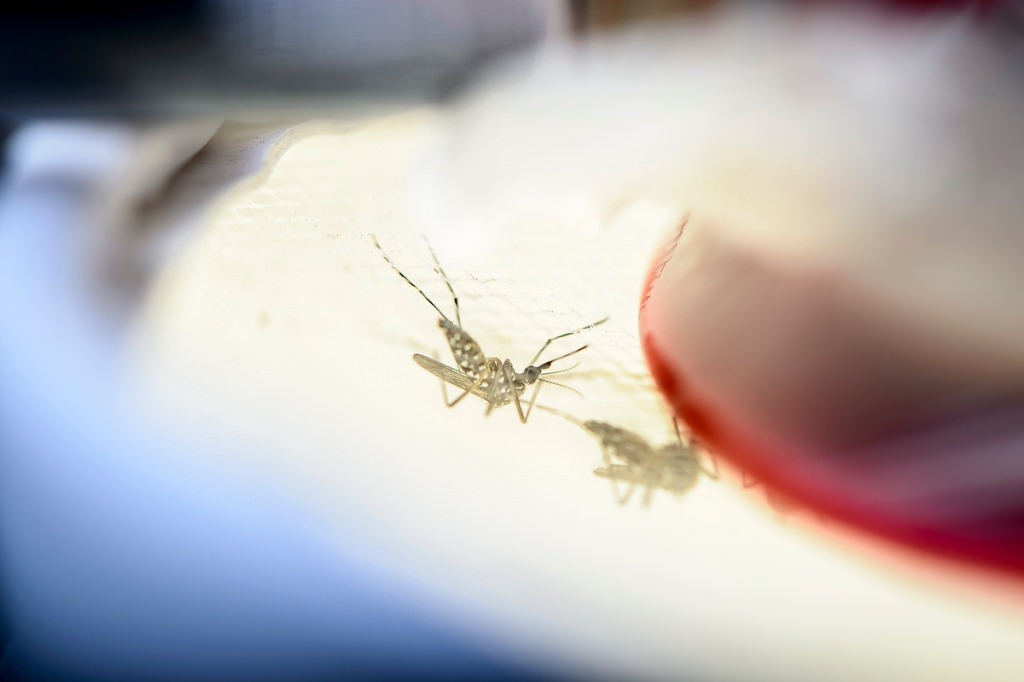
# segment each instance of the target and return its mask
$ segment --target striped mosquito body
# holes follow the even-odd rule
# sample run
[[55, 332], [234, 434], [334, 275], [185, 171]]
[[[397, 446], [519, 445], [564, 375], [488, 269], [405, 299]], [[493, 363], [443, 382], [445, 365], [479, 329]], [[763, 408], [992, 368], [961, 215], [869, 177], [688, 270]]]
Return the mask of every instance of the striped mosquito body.
[[482, 372], [471, 374], [456, 370], [435, 359], [419, 354], [414, 354], [413, 359], [420, 366], [444, 382], [471, 394], [484, 399], [495, 408], [514, 402], [513, 391], [516, 397], [521, 397], [525, 392], [528, 384], [516, 378], [515, 370], [510, 370], [511, 382], [506, 378], [504, 364], [498, 358], [487, 358]]
[[[522, 372], [518, 372], [510, 360], [486, 356], [478, 343], [462, 328], [458, 297], [432, 249], [428, 248], [434, 262], [434, 270], [444, 281], [452, 297], [455, 311], [455, 322], [446, 316], [430, 298], [396, 266], [374, 236], [373, 243], [390, 267], [440, 314], [438, 325], [444, 334], [456, 366], [448, 366], [437, 359], [414, 353], [413, 359], [420, 366], [441, 380], [442, 392], [447, 405], [452, 408], [468, 395], [479, 397], [488, 402], [485, 414], [489, 415], [494, 408], [513, 404], [522, 423], [526, 423], [532, 410], [541, 383], [555, 383], [540, 378], [554, 363], [584, 350], [586, 345], [542, 363], [536, 364], [541, 355], [553, 341], [577, 334], [604, 323], [607, 318], [548, 339]], [[521, 399], [528, 387], [536, 384], [532, 397], [524, 411]], [[463, 392], [450, 401], [446, 390], [450, 384]]]
[[[678, 495], [684, 493], [695, 485], [701, 473], [715, 480], [719, 475], [717, 463], [712, 457], [713, 470], [706, 469], [698, 458], [699, 448], [692, 442], [684, 442], [677, 421], [673, 420], [676, 433], [676, 441], [656, 448], [638, 434], [602, 421], [590, 420], [583, 421], [557, 410], [542, 405], [538, 408], [558, 415], [580, 427], [599, 440], [605, 465], [594, 470], [595, 475], [610, 480], [616, 500], [622, 505], [627, 504], [638, 485], [646, 489], [643, 501], [645, 507], [650, 504], [657, 489], [662, 489]], [[618, 483], [627, 484], [626, 492], [620, 495]]]

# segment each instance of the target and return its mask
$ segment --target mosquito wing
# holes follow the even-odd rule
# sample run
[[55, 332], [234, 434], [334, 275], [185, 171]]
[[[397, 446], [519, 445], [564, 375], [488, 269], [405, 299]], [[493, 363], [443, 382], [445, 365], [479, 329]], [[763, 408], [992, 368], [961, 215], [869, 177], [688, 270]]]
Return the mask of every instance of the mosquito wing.
[[463, 390], [468, 391], [482, 398], [487, 399], [489, 382], [485, 382], [474, 388], [475, 380], [465, 373], [448, 366], [435, 359], [419, 354], [414, 354], [413, 358], [416, 363], [429, 372], [443, 381]]

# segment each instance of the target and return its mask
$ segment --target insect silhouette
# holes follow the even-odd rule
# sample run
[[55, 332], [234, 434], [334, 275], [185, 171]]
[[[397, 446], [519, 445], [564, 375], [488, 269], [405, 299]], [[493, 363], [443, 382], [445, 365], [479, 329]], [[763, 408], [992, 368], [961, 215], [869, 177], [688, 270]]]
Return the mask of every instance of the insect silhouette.
[[[470, 394], [484, 399], [487, 404], [485, 415], [489, 415], [497, 407], [513, 404], [522, 423], [527, 423], [542, 383], [556, 383], [542, 378], [554, 363], [583, 351], [587, 345], [541, 363], [535, 364], [552, 342], [589, 330], [607, 321], [607, 317], [592, 323], [547, 339], [524, 370], [520, 372], [516, 371], [511, 360], [485, 356], [480, 346], [462, 327], [458, 297], [432, 248], [426, 244], [433, 261], [435, 272], [442, 278], [452, 297], [455, 313], [455, 321], [451, 320], [426, 294], [423, 290], [401, 271], [382, 248], [374, 235], [373, 243], [390, 267], [424, 299], [441, 316], [437, 324], [444, 334], [457, 367], [450, 367], [436, 359], [414, 353], [413, 358], [416, 363], [441, 380], [443, 398], [448, 407], [453, 407]], [[524, 412], [521, 398], [530, 385], [536, 386]], [[448, 383], [463, 391], [451, 401], [448, 397], [447, 387]]]
[[[712, 455], [713, 470], [706, 469], [698, 458], [698, 448], [691, 440], [684, 443], [677, 420], [673, 419], [676, 436], [676, 440], [657, 449], [638, 434], [602, 421], [590, 420], [581, 420], [566, 413], [542, 405], [537, 408], [557, 415], [584, 429], [600, 441], [605, 466], [593, 470], [595, 475], [610, 480], [616, 500], [620, 505], [627, 505], [638, 485], [646, 488], [642, 504], [649, 507], [656, 489], [663, 489], [677, 495], [684, 493], [695, 485], [701, 472], [715, 481], [720, 477], [717, 462]], [[618, 486], [620, 482], [628, 484], [625, 494], [620, 494]]]

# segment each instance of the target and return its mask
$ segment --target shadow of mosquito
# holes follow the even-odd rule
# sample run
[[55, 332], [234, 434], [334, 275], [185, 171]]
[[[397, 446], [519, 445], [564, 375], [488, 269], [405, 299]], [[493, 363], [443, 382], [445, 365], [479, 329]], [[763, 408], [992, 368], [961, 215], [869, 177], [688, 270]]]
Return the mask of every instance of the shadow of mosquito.
[[[594, 470], [594, 475], [610, 480], [615, 499], [621, 505], [627, 505], [637, 488], [644, 488], [642, 506], [650, 505], [657, 490], [662, 489], [679, 497], [695, 486], [701, 473], [715, 481], [720, 477], [716, 459], [708, 452], [712, 465], [709, 470], [698, 458], [702, 448], [689, 438], [683, 439], [677, 420], [673, 419], [676, 435], [675, 441], [656, 448], [638, 434], [602, 421], [582, 420], [559, 410], [537, 404], [538, 409], [554, 414], [578, 426], [596, 438], [600, 444], [604, 465]], [[621, 492], [619, 484], [626, 484], [625, 492]]]

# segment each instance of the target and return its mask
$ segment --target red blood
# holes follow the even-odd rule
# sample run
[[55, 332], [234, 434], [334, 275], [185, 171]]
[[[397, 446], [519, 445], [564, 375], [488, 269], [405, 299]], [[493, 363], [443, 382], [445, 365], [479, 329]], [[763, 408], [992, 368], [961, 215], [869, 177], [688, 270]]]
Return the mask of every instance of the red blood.
[[[916, 409], [922, 397], [954, 395], [961, 375], [932, 360], [947, 349], [941, 345], [920, 350], [921, 338], [900, 324], [876, 315], [839, 287], [823, 295], [832, 303], [817, 310], [812, 304], [822, 296], [819, 283], [759, 267], [748, 255], [717, 242], [713, 231], [684, 225], [688, 239], [676, 237], [651, 267], [638, 321], [643, 349], [654, 380], [676, 412], [697, 437], [734, 465], [808, 508], [906, 546], [1024, 577], [1024, 489], [1015, 490], [1012, 476], [976, 490], [952, 480], [954, 506], [922, 496], [921, 481], [901, 478], [901, 465], [929, 464], [929, 457], [943, 457], [957, 465], [951, 471], [971, 474], [974, 461], [1013, 462], [1024, 456], [1024, 399], [1009, 397], [929, 411]], [[750, 393], [759, 386], [719, 360], [724, 352], [764, 351], [765, 375], [773, 382], [767, 399]], [[798, 311], [796, 335], [781, 322], [777, 329], [765, 324], [775, 310]], [[985, 459], [1017, 444], [1016, 457]], [[651, 315], [679, 316], [669, 324]], [[932, 477], [922, 483], [932, 486], [945, 483]], [[686, 252], [681, 265], [674, 264], [676, 255]], [[1006, 504], [988, 505], [995, 495]], [[759, 305], [745, 307], [748, 297]], [[759, 296], [767, 288], [772, 296]]]

